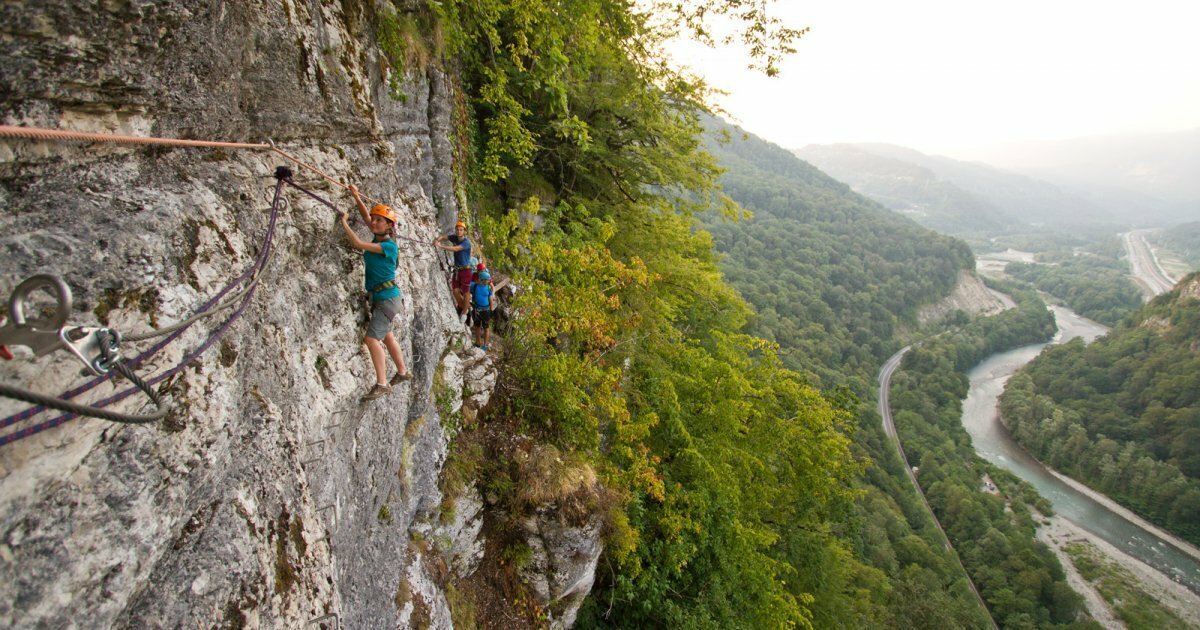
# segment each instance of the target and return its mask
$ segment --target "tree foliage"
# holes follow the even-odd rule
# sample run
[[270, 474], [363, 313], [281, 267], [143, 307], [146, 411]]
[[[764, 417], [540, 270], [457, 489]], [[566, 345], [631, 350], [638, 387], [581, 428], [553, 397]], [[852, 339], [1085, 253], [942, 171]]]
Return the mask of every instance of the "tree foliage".
[[1109, 234], [1098, 242], [1089, 242], [1086, 248], [1065, 249], [1060, 245], [1050, 251], [1040, 254], [1038, 263], [1009, 263], [1005, 270], [1007, 275], [1026, 282], [1062, 300], [1068, 307], [1084, 316], [1109, 326], [1115, 325], [1142, 305], [1141, 293], [1129, 278], [1127, 262], [1119, 258], [1123, 251], [1116, 237]]
[[729, 222], [713, 216], [706, 222], [724, 256], [723, 267], [731, 282], [757, 310], [750, 330], [785, 347], [788, 367], [814, 374], [821, 386], [848, 385], [860, 395], [868, 395], [875, 368], [898, 346], [894, 338], [899, 327], [914, 325], [918, 308], [950, 294], [960, 271], [974, 265], [970, 250], [960, 241], [934, 233], [850, 191], [847, 186], [828, 177], [786, 151], [711, 119], [708, 147], [727, 170], [719, 180], [729, 196], [754, 214], [751, 221]]
[[[708, 147], [728, 170], [720, 179], [727, 193], [753, 215], [738, 222], [714, 215], [705, 216], [730, 281], [756, 309], [750, 330], [779, 344], [785, 364], [806, 374], [855, 412], [857, 427], [853, 451], [869, 463], [857, 482], [859, 498], [833, 529], [848, 550], [838, 555], [806, 553], [810, 567], [818, 557], [822, 566], [837, 567], [797, 577], [817, 597], [812, 608], [816, 627], [987, 627], [987, 621], [923, 504], [907, 481], [905, 468], [884, 434], [873, 405], [858, 402], [873, 399], [872, 379], [883, 359], [898, 347], [897, 332], [916, 326], [914, 315], [919, 306], [948, 295], [960, 270], [972, 266], [971, 254], [961, 241], [939, 236], [861, 197], [785, 151], [724, 124], [708, 120]], [[804, 529], [794, 531], [802, 543], [813, 538]], [[852, 594], [850, 601], [836, 593]]]
[[[704, 144], [699, 105], [708, 87], [660, 64], [655, 51], [670, 28], [694, 29], [711, 15], [732, 14], [768, 47], [749, 46], [770, 69], [770, 50], [783, 51], [797, 35], [766, 17], [764, 2], [677, 3], [674, 27], [664, 27], [625, 3], [602, 0], [570, 1], [444, 0], [423, 10], [397, 8], [398, 20], [432, 25], [427, 50], [442, 50], [466, 97], [460, 109], [461, 187], [466, 192], [488, 261], [514, 280], [513, 317], [505, 336], [505, 369], [487, 419], [554, 446], [567, 468], [587, 465], [597, 470], [613, 501], [607, 509], [605, 558], [593, 594], [579, 614], [580, 627], [799, 627], [930, 625], [979, 628], [985, 623], [911, 492], [895, 488], [899, 463], [886, 447], [877, 423], [858, 404], [880, 359], [896, 345], [891, 337], [920, 304], [945, 295], [972, 258], [965, 246], [890, 215], [813, 170], [776, 159], [773, 147], [760, 151], [768, 186], [738, 172], [752, 156]], [[802, 310], [750, 289], [768, 276], [726, 268], [758, 310], [756, 314], [726, 280], [713, 246], [720, 244], [733, 264], [757, 269], [735, 246], [743, 239], [755, 242], [745, 250], [787, 268], [786, 282], [766, 286], [799, 299]], [[711, 222], [715, 240], [698, 218], [746, 216], [722, 186], [772, 225], [754, 223], [746, 235]], [[511, 479], [491, 484], [495, 491], [519, 494]]]
[[[860, 466], [850, 451], [849, 414], [781, 364], [776, 345], [742, 332], [750, 310], [722, 278], [708, 233], [693, 218], [701, 209], [737, 213], [716, 185], [717, 163], [701, 146], [696, 104], [706, 88], [653, 62], [652, 47], [664, 35], [627, 4], [608, 0], [530, 2], [446, 0], [433, 6], [447, 49], [454, 56], [467, 99], [472, 167], [465, 179], [490, 264], [509, 274], [520, 289], [510, 304], [517, 315], [505, 337], [505, 396], [496, 398], [491, 416], [557, 447], [564, 457], [589, 462], [618, 501], [608, 520], [607, 573], [600, 573], [595, 602], [580, 612], [580, 626], [809, 626], [815, 597], [796, 576], [842, 570], [838, 565], [811, 565], [807, 556], [792, 552], [797, 526], [814, 533], [806, 548], [828, 558], [845, 552], [828, 532], [834, 515], [850, 503], [850, 481]], [[729, 1], [715, 6], [762, 8], [762, 4]], [[742, 15], [747, 24], [768, 24], [764, 15]]]

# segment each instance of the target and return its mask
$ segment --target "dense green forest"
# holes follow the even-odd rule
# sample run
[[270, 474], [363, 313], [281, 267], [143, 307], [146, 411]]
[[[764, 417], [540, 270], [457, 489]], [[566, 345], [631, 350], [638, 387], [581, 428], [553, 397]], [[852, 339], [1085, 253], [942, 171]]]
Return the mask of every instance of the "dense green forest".
[[[754, 215], [742, 221], [729, 221], [711, 214], [704, 219], [723, 255], [722, 266], [731, 282], [757, 310], [749, 330], [778, 342], [785, 364], [812, 376], [826, 391], [841, 392], [854, 410], [857, 428], [853, 448], [868, 465], [856, 482], [857, 500], [834, 530], [851, 552], [838, 560], [857, 581], [844, 586], [828, 583], [816, 593], [852, 588], [859, 592], [858, 617], [870, 623], [848, 623], [859, 627], [985, 627], [989, 625], [953, 555], [944, 548], [941, 535], [906, 478], [904, 466], [884, 433], [873, 404], [875, 371], [901, 345], [896, 333], [917, 326], [913, 316], [918, 306], [948, 294], [960, 269], [972, 266], [971, 255], [963, 242], [938, 235], [854, 193], [782, 149], [728, 125], [710, 119], [708, 147], [727, 171], [719, 178], [726, 192]], [[847, 614], [834, 608], [817, 607], [814, 624], [819, 627], [846, 625]], [[822, 584], [817, 576], [802, 576], [811, 583]]]
[[[851, 450], [852, 418], [843, 400], [823, 396], [804, 376], [784, 366], [776, 345], [746, 333], [750, 308], [721, 277], [710, 236], [699, 228], [694, 215], [712, 209], [739, 212], [717, 188], [717, 163], [703, 150], [698, 113], [705, 86], [658, 65], [653, 46], [667, 34], [625, 3], [602, 0], [575, 1], [567, 11], [555, 3], [448, 0], [414, 12], [400, 7], [381, 16], [381, 40], [391, 43], [390, 61], [399, 68], [439, 62], [457, 77], [465, 96], [458, 112], [457, 175], [477, 237], [493, 267], [509, 275], [520, 289], [509, 305], [514, 315], [502, 339], [503, 375], [483, 422], [457, 435], [448, 469], [474, 472], [501, 510], [489, 516], [509, 580], [491, 590], [512, 593], [514, 568], [531, 555], [520, 535], [505, 536], [534, 505], [557, 504], [565, 520], [581, 524], [594, 514], [604, 515], [605, 554], [592, 595], [579, 614], [578, 627], [812, 627], [817, 619], [841, 619], [854, 626], [886, 626], [895, 619], [881, 603], [889, 591], [882, 576], [846, 560], [853, 555], [836, 532], [853, 506], [853, 481], [863, 465]], [[748, 41], [761, 37], [769, 53], [757, 60], [771, 71], [771, 55], [796, 36], [761, 13], [744, 16]], [[659, 7], [677, 28], [696, 28], [737, 4], [682, 2]], [[532, 626], [545, 616], [524, 597], [514, 597], [511, 614], [525, 614]], [[588, 479], [599, 479], [604, 491], [596, 494]]]
[[1033, 286], [1061, 300], [1064, 305], [1087, 318], [1110, 327], [1116, 324], [1142, 304], [1141, 294], [1128, 278], [1127, 271], [1105, 262], [1090, 260], [1072, 260], [1052, 265], [1038, 263], [1030, 264], [1018, 262], [1009, 263], [1005, 271], [1009, 276], [1027, 282]]
[[[1055, 330], [1053, 315], [1032, 292], [1015, 292], [1018, 308], [974, 322], [921, 343], [908, 352], [892, 381], [892, 405], [895, 422], [910, 463], [919, 469], [919, 480], [934, 511], [1000, 627], [1087, 627], [1093, 623], [1076, 621], [1083, 607], [1081, 597], [1068, 587], [1061, 565], [1047, 548], [1033, 539], [1037, 524], [1034, 512], [1048, 513], [1050, 505], [1025, 483], [977, 456], [961, 423], [962, 401], [968, 390], [967, 370], [992, 353], [1035, 342], [1048, 340]], [[1001, 492], [997, 495], [983, 491], [983, 477], [987, 473]]]
[[[819, 376], [823, 385], [842, 383], [863, 399], [874, 398], [868, 386], [880, 364], [898, 346], [896, 331], [913, 328], [910, 305], [934, 300], [948, 290], [953, 274], [973, 261], [961, 242], [934, 234], [842, 188], [774, 146], [721, 125], [712, 125], [714, 138], [727, 141], [710, 145], [719, 162], [729, 170], [720, 178], [730, 196], [755, 214], [742, 222], [709, 221], [729, 279], [759, 311], [750, 326], [758, 335], [779, 340], [786, 361]], [[1055, 330], [1053, 315], [1033, 293], [1004, 287], [1017, 295], [1021, 308], [954, 329], [920, 345], [897, 377], [892, 396], [905, 432], [904, 444], [933, 468], [921, 477], [939, 516], [998, 622], [1004, 627], [1073, 627], [1083, 604], [1068, 586], [1057, 560], [1033, 538], [1035, 525], [1027, 503], [1046, 514], [1050, 508], [1029, 485], [975, 457], [961, 422], [961, 400], [966, 392], [965, 371], [991, 353], [1048, 339]], [[917, 596], [920, 606], [891, 600], [889, 612], [903, 625], [918, 627], [986, 627], [955, 558], [941, 546], [942, 539], [905, 478], [905, 473], [872, 408], [859, 406], [855, 446], [871, 459], [858, 485], [861, 494], [844, 531], [859, 561], [886, 574], [893, 591]], [[780, 318], [771, 315], [780, 305], [822, 303], [821, 291], [837, 286], [829, 279], [848, 271], [857, 272], [862, 305], [850, 312], [834, 311], [821, 325], [813, 347], [776, 332], [810, 324], [813, 316], [800, 309]], [[842, 270], [815, 263], [780, 235], [805, 234], [805, 250], [838, 249]], [[1005, 491], [1016, 517], [1005, 511], [1005, 501], [980, 491], [980, 475], [986, 470]], [[893, 305], [892, 318], [871, 322], [872, 306], [890, 301], [912, 301]], [[872, 327], [890, 335], [872, 346], [854, 333]], [[893, 265], [881, 252], [908, 251], [910, 266]]]
[[1010, 248], [1017, 250], [1035, 253], [1045, 253], [1061, 257], [1067, 256], [1076, 251], [1087, 251], [1095, 255], [1113, 258], [1119, 258], [1123, 253], [1123, 247], [1117, 236], [1115, 226], [1103, 224], [1076, 224], [1068, 228], [1052, 225], [1029, 227], [990, 239], [986, 244], [979, 244], [974, 247], [977, 252], [1003, 251]]
[[1200, 544], [1200, 354], [1196, 353], [1200, 342], [1200, 275], [1193, 274], [1182, 281], [1175, 291], [1159, 296], [1105, 336], [1087, 347], [1077, 340], [1048, 350], [1011, 378], [1001, 399], [1001, 412], [1014, 437], [1044, 462], [1088, 484], [1158, 524], [1192, 542]]
[[1098, 243], [1092, 241], [1087, 248], [1066, 249], [1061, 244], [1051, 251], [1039, 254], [1037, 263], [1010, 262], [1005, 271], [1007, 275], [1029, 283], [1035, 287], [1063, 301], [1065, 305], [1083, 316], [1111, 327], [1115, 325], [1143, 304], [1140, 291], [1129, 278], [1128, 262], [1121, 258], [1119, 239], [1110, 235]]
[[749, 330], [786, 348], [785, 361], [791, 368], [814, 373], [822, 387], [846, 384], [861, 396], [867, 394], [875, 370], [898, 345], [895, 338], [898, 327], [915, 325], [916, 310], [951, 293], [959, 270], [973, 268], [974, 261], [967, 244], [922, 227], [857, 194], [781, 148], [711, 119], [708, 148], [726, 170], [719, 180], [728, 195], [754, 214], [751, 220], [739, 222], [707, 220], [717, 248], [725, 256], [722, 267], [729, 280], [758, 311]]

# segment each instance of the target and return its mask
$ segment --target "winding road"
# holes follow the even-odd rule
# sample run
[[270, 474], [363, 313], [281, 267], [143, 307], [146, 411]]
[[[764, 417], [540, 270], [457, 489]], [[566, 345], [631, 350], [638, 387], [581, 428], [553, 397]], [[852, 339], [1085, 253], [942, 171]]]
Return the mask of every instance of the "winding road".
[[993, 627], [998, 630], [998, 626], [991, 613], [962, 562], [957, 552], [953, 547], [941, 524], [929, 503], [917, 479], [913, 468], [908, 461], [899, 439], [890, 408], [890, 380], [905, 355], [913, 346], [904, 347], [887, 360], [882, 366], [878, 377], [879, 385], [877, 400], [879, 412], [882, 418], [885, 431], [897, 450], [909, 478], [938, 529], [942, 535], [946, 549], [952, 552], [980, 605], [988, 614]]

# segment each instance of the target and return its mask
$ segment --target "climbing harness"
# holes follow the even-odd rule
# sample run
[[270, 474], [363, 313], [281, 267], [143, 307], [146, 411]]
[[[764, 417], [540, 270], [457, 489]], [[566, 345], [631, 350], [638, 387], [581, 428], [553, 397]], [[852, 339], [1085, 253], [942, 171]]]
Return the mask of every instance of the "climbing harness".
[[389, 289], [394, 288], [398, 286], [394, 280], [388, 280], [372, 287], [368, 291], [369, 294], [373, 294]]

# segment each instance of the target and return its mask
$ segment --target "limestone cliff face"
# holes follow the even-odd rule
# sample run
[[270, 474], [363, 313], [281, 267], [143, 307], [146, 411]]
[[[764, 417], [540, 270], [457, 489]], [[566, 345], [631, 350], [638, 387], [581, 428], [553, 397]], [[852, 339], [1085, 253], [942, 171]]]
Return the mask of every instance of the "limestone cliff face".
[[1004, 295], [989, 289], [974, 273], [963, 270], [959, 274], [955, 288], [950, 295], [936, 303], [922, 308], [917, 316], [920, 323], [924, 324], [941, 320], [957, 311], [961, 311], [970, 316], [989, 315], [998, 313], [1015, 306], [1011, 299]]
[[[469, 491], [449, 519], [441, 518], [443, 498], [437, 482], [456, 424], [486, 403], [495, 371], [455, 316], [446, 282], [446, 260], [425, 244], [452, 224], [459, 210], [452, 181], [452, 83], [435, 67], [402, 73], [403, 103], [387, 96], [389, 66], [374, 48], [374, 8], [354, 2], [197, 0], [188, 2], [38, 0], [0, 5], [0, 89], [4, 124], [183, 138], [275, 143], [282, 150], [400, 210], [401, 243], [402, 313], [393, 325], [415, 379], [373, 404], [358, 402], [373, 376], [362, 345], [361, 264], [334, 223], [335, 212], [290, 189], [274, 234], [273, 251], [254, 298], [223, 339], [163, 388], [175, 408], [165, 421], [141, 427], [82, 418], [0, 447], [0, 626], [299, 627], [319, 619], [328, 627], [451, 626], [451, 610], [442, 587], [446, 557], [462, 575], [479, 559], [482, 503]], [[0, 294], [35, 272], [60, 275], [74, 291], [73, 326], [106, 324], [126, 334], [180, 321], [252, 264], [265, 234], [279, 156], [263, 150], [163, 148], [0, 139]], [[64, 352], [37, 359], [17, 348], [17, 360], [0, 362], [2, 381], [54, 395], [88, 380]], [[173, 366], [220, 325], [227, 313], [196, 324], [139, 371], [146, 378]], [[291, 165], [298, 181], [350, 211], [353, 201], [315, 175]], [[133, 413], [146, 407], [139, 394], [113, 407]], [[27, 406], [4, 399], [0, 412], [5, 417]], [[105, 384], [86, 401], [115, 391]], [[126, 356], [146, 347], [126, 344]]]

